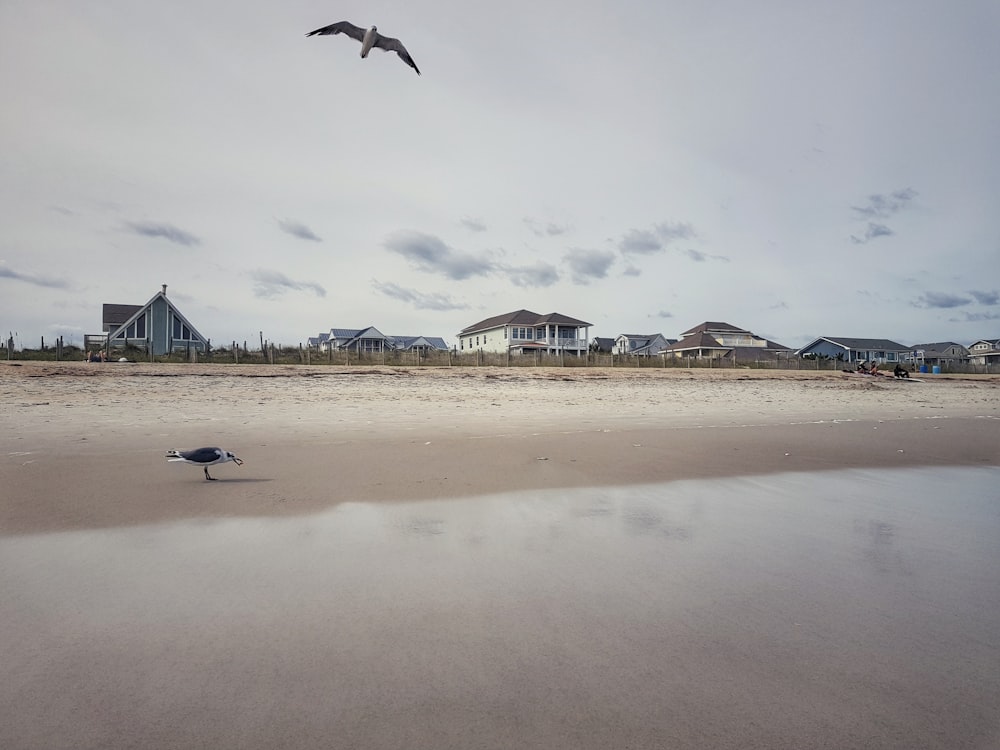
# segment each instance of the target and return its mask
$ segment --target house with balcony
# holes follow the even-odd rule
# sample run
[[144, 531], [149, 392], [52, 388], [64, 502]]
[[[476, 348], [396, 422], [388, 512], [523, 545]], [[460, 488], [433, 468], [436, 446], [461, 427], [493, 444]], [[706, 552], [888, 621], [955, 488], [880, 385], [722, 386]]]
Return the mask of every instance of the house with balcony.
[[913, 349], [888, 339], [878, 339], [843, 337], [821, 337], [796, 351], [798, 357], [823, 357], [840, 360], [846, 363], [866, 362], [895, 363], [909, 360]]
[[661, 354], [671, 344], [677, 343], [677, 339], [668, 339], [660, 333], [653, 334], [621, 334], [615, 338], [612, 351], [616, 354], [623, 354], [639, 356], [653, 356]]
[[202, 352], [208, 351], [210, 343], [180, 311], [167, 296], [167, 285], [163, 284], [161, 290], [143, 305], [104, 304], [102, 311], [103, 334], [99, 335], [89, 334], [85, 337], [85, 347], [89, 349], [107, 346], [112, 349], [132, 346], [157, 355], [165, 355], [178, 350], [185, 351], [196, 350]]
[[981, 339], [971, 344], [968, 348], [970, 358], [970, 362], [983, 365], [992, 364], [1000, 364], [1000, 339]]
[[554, 354], [587, 355], [590, 323], [558, 313], [540, 314], [523, 309], [482, 320], [461, 330], [458, 335], [459, 341], [458, 352], [482, 351], [486, 352], [523, 354], [536, 351]]
[[662, 350], [661, 355], [670, 357], [706, 359], [733, 358], [740, 361], [775, 359], [792, 354], [790, 348], [756, 335], [750, 331], [727, 323], [707, 321], [682, 333], [680, 339], [668, 345]]

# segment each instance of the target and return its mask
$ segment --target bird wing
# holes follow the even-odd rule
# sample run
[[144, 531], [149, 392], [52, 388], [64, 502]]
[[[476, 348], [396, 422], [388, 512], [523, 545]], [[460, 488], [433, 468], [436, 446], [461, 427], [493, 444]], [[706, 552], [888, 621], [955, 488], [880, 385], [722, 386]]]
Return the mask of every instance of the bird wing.
[[213, 447], [205, 447], [188, 451], [184, 451], [179, 454], [188, 461], [201, 464], [208, 464], [219, 460], [224, 454], [219, 448]]
[[366, 30], [346, 21], [341, 21], [315, 30], [306, 34], [306, 36], [321, 35], [335, 35], [341, 33], [345, 34], [359, 42], [363, 41]]
[[373, 45], [387, 51], [394, 51], [404, 62], [410, 66], [420, 75], [419, 69], [401, 42], [397, 39], [384, 36], [378, 34]]

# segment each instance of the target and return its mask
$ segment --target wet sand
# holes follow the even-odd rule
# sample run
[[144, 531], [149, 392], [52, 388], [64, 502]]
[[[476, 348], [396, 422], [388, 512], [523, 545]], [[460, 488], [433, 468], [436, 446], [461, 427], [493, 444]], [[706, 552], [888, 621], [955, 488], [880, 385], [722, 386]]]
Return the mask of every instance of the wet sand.
[[[1000, 742], [1000, 510], [995, 491], [1000, 463], [1000, 386], [990, 378], [903, 384], [845, 379], [832, 374], [533, 372], [340, 372], [297, 370], [93, 370], [42, 366], [0, 369], [0, 399], [5, 423], [0, 454], [0, 657], [8, 677], [0, 686], [0, 747], [481, 748], [995, 748]], [[219, 482], [205, 482], [197, 468], [165, 463], [163, 451], [208, 443], [234, 449], [248, 463], [215, 467]]]

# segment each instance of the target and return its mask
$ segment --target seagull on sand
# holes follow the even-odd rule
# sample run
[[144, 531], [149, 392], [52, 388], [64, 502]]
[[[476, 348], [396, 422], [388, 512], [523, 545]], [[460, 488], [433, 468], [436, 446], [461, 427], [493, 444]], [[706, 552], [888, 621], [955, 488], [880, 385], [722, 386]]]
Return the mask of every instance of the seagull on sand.
[[244, 462], [231, 452], [223, 450], [217, 447], [205, 447], [187, 451], [169, 450], [166, 455], [169, 462], [183, 462], [203, 467], [206, 480], [216, 480], [208, 473], [208, 466], [230, 462], [234, 462], [240, 467]]
[[309, 32], [306, 36], [321, 35], [334, 35], [342, 33], [362, 43], [361, 57], [366, 58], [373, 47], [378, 47], [386, 51], [394, 51], [404, 62], [410, 66], [420, 75], [419, 69], [401, 42], [397, 39], [378, 34], [377, 27], [373, 25], [369, 29], [364, 29], [346, 21], [341, 21]]

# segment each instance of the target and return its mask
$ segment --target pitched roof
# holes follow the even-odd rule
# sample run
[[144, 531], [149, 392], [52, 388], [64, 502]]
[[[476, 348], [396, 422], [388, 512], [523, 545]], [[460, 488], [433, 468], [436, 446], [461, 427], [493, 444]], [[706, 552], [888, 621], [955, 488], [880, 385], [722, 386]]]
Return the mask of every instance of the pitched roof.
[[420, 336], [389, 336], [395, 349], [408, 350], [416, 346], [426, 346], [440, 350], [448, 350], [447, 345], [442, 337]]
[[751, 332], [724, 322], [705, 322], [681, 334], [682, 338], [689, 335], [709, 331], [723, 331], [734, 332], [749, 333]]
[[674, 351], [679, 351], [693, 349], [731, 349], [731, 346], [721, 344], [712, 336], [708, 333], [703, 331], [685, 337], [678, 341], [664, 348], [665, 350]]
[[551, 313], [543, 315], [522, 309], [483, 320], [461, 330], [459, 335], [478, 331], [491, 329], [506, 325], [533, 326], [542, 325], [549, 323], [560, 325], [585, 327], [593, 325], [558, 313]]
[[115, 304], [104, 303], [102, 310], [102, 320], [105, 332], [118, 328], [143, 307], [139, 305]]
[[848, 350], [867, 351], [911, 351], [912, 348], [888, 339], [876, 339], [845, 337], [835, 337], [826, 336], [818, 338], [796, 351], [800, 352], [807, 351], [820, 342], [825, 341]]

